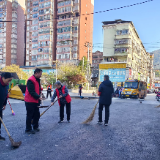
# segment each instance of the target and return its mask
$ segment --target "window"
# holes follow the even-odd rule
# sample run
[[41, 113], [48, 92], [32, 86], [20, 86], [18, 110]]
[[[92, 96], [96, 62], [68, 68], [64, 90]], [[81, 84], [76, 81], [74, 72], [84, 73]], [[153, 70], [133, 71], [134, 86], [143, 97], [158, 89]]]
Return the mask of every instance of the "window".
[[38, 7], [34, 7], [33, 10], [33, 12], [38, 12]]
[[37, 48], [38, 48], [38, 44], [32, 44], [32, 49]]
[[129, 51], [129, 49], [127, 48], [115, 48], [115, 53], [124, 53]]
[[38, 30], [38, 26], [33, 26], [32, 29], [33, 31]]
[[71, 34], [60, 34], [62, 35], [58, 35], [57, 38], [58, 40], [63, 39], [70, 39], [71, 38]]
[[38, 38], [34, 38], [33, 37], [32, 42], [38, 42]]
[[38, 13], [34, 14], [33, 13], [33, 18], [37, 18], [38, 17]]
[[70, 52], [70, 47], [60, 47], [62, 48], [57, 48], [57, 53], [68, 52]]
[[37, 6], [39, 4], [38, 1], [33, 1], [33, 6]]
[[43, 21], [44, 20], [44, 16], [40, 16], [39, 19], [39, 21]]
[[125, 35], [129, 33], [129, 30], [127, 29], [123, 29], [125, 30], [117, 30], [117, 33], [115, 34], [120, 35]]
[[72, 28], [72, 30], [73, 32], [78, 30], [78, 26], [76, 26]]
[[32, 50], [32, 55], [38, 54], [38, 50]]
[[32, 21], [33, 23], [33, 25], [38, 24], [38, 19]]
[[77, 46], [74, 46], [72, 50], [73, 51], [77, 51]]
[[72, 45], [72, 42], [70, 41], [59, 41], [61, 42], [57, 42], [57, 46], [70, 45]]
[[39, 48], [38, 51], [39, 52], [43, 52], [43, 48]]
[[38, 36], [38, 32], [32, 32], [32, 36], [35, 37], [33, 36]]
[[58, 33], [69, 32], [71, 31], [71, 27], [65, 27], [63, 28], [58, 28], [57, 31]]
[[119, 40], [115, 40], [115, 44], [118, 44], [116, 45], [121, 44], [131, 44], [131, 40], [129, 39], [121, 39]]
[[44, 10], [42, 9], [43, 10], [39, 10], [39, 15], [40, 15], [44, 14]]
[[40, 10], [42, 8], [44, 8], [44, 3], [40, 4], [39, 5]]
[[71, 12], [71, 7], [70, 6], [68, 7], [58, 8], [58, 13]]

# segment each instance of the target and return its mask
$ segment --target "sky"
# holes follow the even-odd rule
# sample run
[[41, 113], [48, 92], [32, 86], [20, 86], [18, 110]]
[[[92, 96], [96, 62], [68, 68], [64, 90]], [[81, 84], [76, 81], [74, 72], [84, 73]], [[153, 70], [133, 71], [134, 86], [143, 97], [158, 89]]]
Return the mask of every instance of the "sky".
[[[160, 0], [154, 0], [152, 1], [141, 5], [137, 5], [132, 7], [124, 8], [103, 13], [94, 14], [94, 18], [93, 37], [93, 47], [94, 45], [93, 51], [94, 51], [98, 50], [103, 51], [103, 37], [102, 22], [105, 21], [113, 21], [116, 19], [120, 19], [128, 21], [132, 21], [138, 33], [141, 40], [145, 47], [147, 52], [149, 52], [160, 49]], [[114, 8], [118, 8], [124, 6], [146, 1], [147, 0], [94, 0], [94, 12], [98, 11], [102, 11]], [[21, 5], [24, 6], [25, 4], [25, 0], [18, 0]]]
[[[103, 37], [102, 22], [105, 21], [113, 21], [116, 19], [120, 19], [128, 21], [132, 21], [147, 52], [149, 52], [160, 49], [160, 0], [155, 0], [144, 4], [131, 7], [127, 8], [124, 8], [103, 13], [94, 14], [94, 18], [93, 45], [94, 46], [93, 51], [94, 51], [98, 50], [103, 51]], [[99, 11], [107, 10], [109, 9], [116, 8], [141, 2], [142, 2], [147, 0], [94, 0], [94, 12]]]

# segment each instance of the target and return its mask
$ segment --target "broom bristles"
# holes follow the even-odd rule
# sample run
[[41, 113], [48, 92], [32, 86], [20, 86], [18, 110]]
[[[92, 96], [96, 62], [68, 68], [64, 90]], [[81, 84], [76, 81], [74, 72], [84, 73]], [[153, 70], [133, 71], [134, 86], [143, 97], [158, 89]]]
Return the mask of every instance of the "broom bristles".
[[14, 111], [12, 109], [12, 115], [15, 115]]
[[96, 105], [94, 107], [90, 115], [86, 120], [87, 121], [85, 121], [81, 124], [86, 124], [92, 121], [94, 117], [96, 108], [98, 103], [100, 102], [98, 101]]
[[158, 106], [155, 107], [158, 108], [160, 107], [160, 106], [159, 104]]

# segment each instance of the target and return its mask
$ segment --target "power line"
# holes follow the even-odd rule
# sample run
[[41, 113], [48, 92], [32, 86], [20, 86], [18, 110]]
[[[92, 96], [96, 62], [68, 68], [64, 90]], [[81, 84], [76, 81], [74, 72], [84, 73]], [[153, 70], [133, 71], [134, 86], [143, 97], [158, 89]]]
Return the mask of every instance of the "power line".
[[123, 8], [132, 7], [136, 5], [139, 5], [153, 1], [154, 0], [148, 0], [146, 1], [145, 1], [138, 3], [130, 5], [123, 6], [118, 8], [115, 8], [107, 10], [95, 12], [87, 14], [81, 14], [84, 15], [89, 15], [93, 14], [102, 13], [110, 11], [122, 9]]

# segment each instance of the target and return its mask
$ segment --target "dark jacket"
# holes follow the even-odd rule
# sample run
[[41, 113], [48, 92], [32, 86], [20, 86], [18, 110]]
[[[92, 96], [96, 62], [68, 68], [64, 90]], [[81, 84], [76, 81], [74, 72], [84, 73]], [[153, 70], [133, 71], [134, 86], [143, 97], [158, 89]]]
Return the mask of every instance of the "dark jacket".
[[105, 105], [111, 105], [112, 101], [112, 94], [114, 93], [114, 89], [112, 84], [111, 81], [107, 80], [105, 81], [104, 81], [100, 84], [99, 89], [99, 95], [100, 95], [99, 99], [99, 103]]
[[[2, 111], [3, 105], [4, 107], [7, 103], [7, 99], [9, 86], [7, 84], [7, 86], [3, 84], [2, 80], [0, 80], [0, 111]], [[0, 77], [0, 79], [1, 79], [1, 78]]]
[[[65, 89], [65, 94], [62, 93], [62, 90], [63, 86], [60, 86], [62, 87], [58, 89], [59, 93], [60, 96], [61, 94], [62, 98], [60, 98], [60, 103], [62, 104], [66, 104], [67, 102], [65, 98], [68, 94], [68, 90], [66, 86]], [[51, 100], [51, 102], [55, 102], [54, 101], [57, 96], [57, 93], [55, 88], [54, 94]]]

